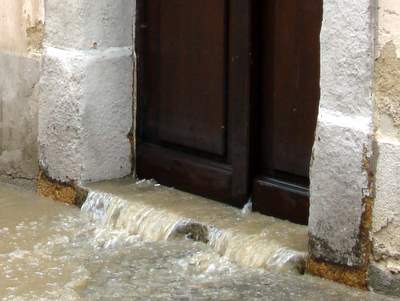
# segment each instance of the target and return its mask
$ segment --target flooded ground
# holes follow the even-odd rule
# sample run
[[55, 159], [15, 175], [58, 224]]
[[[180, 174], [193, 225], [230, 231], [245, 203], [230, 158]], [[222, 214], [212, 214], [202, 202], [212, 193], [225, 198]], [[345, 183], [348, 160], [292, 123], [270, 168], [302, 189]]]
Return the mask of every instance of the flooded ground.
[[[0, 300], [389, 300], [384, 297], [355, 290], [307, 276], [302, 276], [293, 272], [283, 273], [249, 267], [240, 266], [232, 261], [209, 243], [197, 242], [180, 235], [164, 236], [167, 240], [143, 236], [144, 231], [138, 231], [140, 224], [138, 220], [130, 227], [115, 225], [122, 220], [106, 214], [120, 215], [122, 211], [114, 210], [108, 211], [97, 202], [97, 207], [86, 203], [86, 212], [80, 212], [79, 209], [39, 198], [31, 192], [0, 184]], [[142, 228], [150, 225], [142, 222]]]

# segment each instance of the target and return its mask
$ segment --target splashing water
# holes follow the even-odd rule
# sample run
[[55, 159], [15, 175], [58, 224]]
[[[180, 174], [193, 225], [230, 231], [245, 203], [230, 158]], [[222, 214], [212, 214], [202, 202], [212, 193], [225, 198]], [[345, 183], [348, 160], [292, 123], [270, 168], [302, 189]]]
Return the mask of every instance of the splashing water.
[[251, 196], [248, 201], [244, 206], [241, 211], [242, 215], [244, 215], [245, 216], [250, 214], [251, 212], [252, 214], [252, 210], [253, 204]]
[[[162, 241], [185, 237], [204, 242], [210, 246], [219, 254], [235, 262], [247, 267], [263, 268], [278, 271], [289, 271], [304, 272], [306, 254], [305, 249], [306, 239], [302, 228], [295, 226], [290, 228], [286, 222], [277, 227], [278, 220], [260, 215], [251, 215], [251, 199], [242, 211], [218, 204], [207, 204], [215, 207], [206, 214], [218, 217], [224, 216], [226, 220], [218, 225], [199, 219], [192, 218], [193, 216], [202, 217], [204, 209], [196, 206], [191, 206], [195, 201], [188, 203], [183, 200], [176, 202], [176, 198], [182, 198], [182, 193], [168, 188], [157, 186], [153, 181], [142, 181], [136, 184], [136, 189], [147, 189], [147, 195], [154, 193], [154, 197], [151, 202], [142, 199], [142, 194], [137, 192], [135, 197], [129, 200], [113, 194], [92, 190], [82, 208], [93, 220], [97, 220], [104, 226], [113, 230], [124, 231], [130, 235], [137, 235], [146, 241]], [[292, 248], [289, 242], [296, 234], [304, 238], [304, 249], [298, 248]], [[168, 203], [171, 198], [175, 198], [173, 203], [170, 207]], [[184, 213], [191, 213], [186, 216], [182, 213], [182, 207], [185, 208]], [[254, 229], [253, 233], [249, 233], [249, 229]], [[196, 215], [197, 210], [202, 211]]]

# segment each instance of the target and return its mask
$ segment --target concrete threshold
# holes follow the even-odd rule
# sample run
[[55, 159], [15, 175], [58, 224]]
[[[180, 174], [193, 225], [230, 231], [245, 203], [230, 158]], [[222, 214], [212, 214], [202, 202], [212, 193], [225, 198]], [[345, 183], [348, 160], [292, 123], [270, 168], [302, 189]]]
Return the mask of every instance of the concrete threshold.
[[[108, 212], [109, 215], [119, 216], [119, 220], [112, 221], [113, 227], [126, 228], [130, 231], [140, 235], [145, 239], [154, 240], [180, 239], [185, 238], [201, 241], [208, 244], [215, 249], [218, 253], [243, 266], [267, 269], [277, 271], [289, 271], [299, 273], [304, 273], [307, 250], [308, 238], [307, 227], [257, 213], [244, 213], [239, 209], [211, 200], [157, 184], [153, 181], [144, 181], [136, 182], [132, 179], [124, 179], [95, 183], [86, 185], [90, 192], [88, 198], [101, 198], [100, 194], [105, 194], [118, 203], [118, 211]], [[98, 204], [94, 206], [111, 208], [111, 205]]]

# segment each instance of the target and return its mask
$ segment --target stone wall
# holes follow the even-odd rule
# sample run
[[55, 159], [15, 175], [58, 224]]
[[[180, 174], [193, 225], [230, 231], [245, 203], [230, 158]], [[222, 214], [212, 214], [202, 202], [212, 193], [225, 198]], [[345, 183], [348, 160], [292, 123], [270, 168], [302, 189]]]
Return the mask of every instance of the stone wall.
[[0, 176], [15, 178], [33, 179], [37, 176], [38, 163], [37, 139], [38, 109], [38, 82], [40, 78], [40, 73], [44, 15], [44, 5], [43, 0], [6, 0], [0, 2], [0, 135]]
[[373, 289], [396, 294], [400, 296], [400, 2], [396, 0], [378, 0], [376, 36], [375, 84], [374, 88], [375, 104], [375, 127], [377, 159], [376, 174], [376, 194], [373, 218], [372, 238], [373, 244], [373, 263], [370, 269], [370, 284]]

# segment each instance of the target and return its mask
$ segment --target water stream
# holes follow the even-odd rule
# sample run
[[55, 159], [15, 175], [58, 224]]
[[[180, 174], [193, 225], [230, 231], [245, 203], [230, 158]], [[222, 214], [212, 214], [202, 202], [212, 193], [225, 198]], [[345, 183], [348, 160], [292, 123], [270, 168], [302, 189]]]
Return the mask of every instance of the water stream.
[[[82, 209], [91, 219], [99, 222], [103, 228], [121, 231], [130, 235], [137, 235], [147, 241], [162, 241], [186, 238], [206, 243], [220, 255], [244, 266], [279, 271], [288, 271], [303, 272], [306, 252], [292, 249], [281, 243], [290, 238], [289, 232], [294, 228], [286, 228], [276, 229], [276, 225], [266, 223], [265, 227], [253, 234], [248, 233], [254, 224], [258, 225], [256, 216], [251, 216], [247, 211], [245, 215], [236, 209], [237, 214], [218, 226], [201, 222], [201, 218], [197, 221], [190, 216], [196, 216], [196, 207], [187, 208], [187, 215], [185, 216], [179, 211], [183, 204], [179, 203], [166, 207], [167, 198], [156, 193], [153, 197], [164, 204], [156, 205], [154, 198], [152, 204], [138, 200], [130, 201], [111, 194], [97, 191], [91, 191]], [[139, 188], [150, 188], [153, 192], [169, 192], [180, 198], [180, 192], [159, 186], [150, 182], [137, 184]], [[222, 206], [217, 210], [213, 210], [211, 215], [228, 215], [226, 211], [228, 207]], [[227, 227], [227, 223], [231, 224], [236, 222], [236, 227]], [[238, 227], [239, 221], [245, 224], [245, 232], [242, 225]], [[302, 228], [298, 228], [298, 232], [303, 237]], [[304, 239], [304, 251], [306, 247], [306, 239]], [[266, 216], [262, 218], [270, 222]]]
[[[198, 300], [379, 300], [383, 297], [349, 289], [329, 282], [298, 274], [296, 269], [288, 273], [277, 273], [267, 268], [280, 265], [272, 262], [293, 256], [293, 250], [275, 249], [267, 261], [265, 255], [262, 264], [253, 256], [235, 263], [232, 258], [246, 256], [246, 252], [263, 252], [266, 248], [253, 249], [257, 244], [254, 237], [242, 243], [241, 251], [236, 253], [232, 250], [239, 247], [239, 243], [229, 243], [236, 234], [218, 231], [218, 227], [208, 228], [194, 220], [183, 220], [180, 214], [173, 215], [155, 207], [149, 209], [141, 203], [135, 205], [103, 193], [92, 192], [80, 212], [76, 207], [56, 203], [35, 196], [32, 192], [0, 184], [0, 300]], [[242, 266], [241, 261], [248, 263]]]

